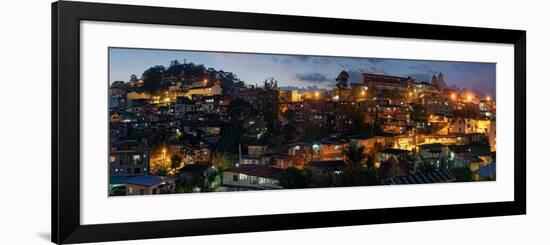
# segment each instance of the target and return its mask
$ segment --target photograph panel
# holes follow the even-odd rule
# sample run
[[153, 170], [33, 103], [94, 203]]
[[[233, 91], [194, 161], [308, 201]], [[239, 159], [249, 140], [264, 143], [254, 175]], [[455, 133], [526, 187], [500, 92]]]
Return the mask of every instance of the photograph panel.
[[295, 54], [267, 54], [124, 48], [110, 47], [109, 52], [109, 164], [109, 196], [289, 189], [490, 181], [496, 180], [496, 63], [299, 55]]

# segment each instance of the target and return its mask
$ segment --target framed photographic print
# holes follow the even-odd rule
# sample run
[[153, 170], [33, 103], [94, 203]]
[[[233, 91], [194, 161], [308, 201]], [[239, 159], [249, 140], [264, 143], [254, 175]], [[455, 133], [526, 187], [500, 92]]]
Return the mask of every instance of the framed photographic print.
[[62, 1], [52, 4], [52, 241], [56, 243], [74, 243], [386, 223], [526, 214], [525, 100], [526, 90], [526, 31], [404, 23], [230, 12]]

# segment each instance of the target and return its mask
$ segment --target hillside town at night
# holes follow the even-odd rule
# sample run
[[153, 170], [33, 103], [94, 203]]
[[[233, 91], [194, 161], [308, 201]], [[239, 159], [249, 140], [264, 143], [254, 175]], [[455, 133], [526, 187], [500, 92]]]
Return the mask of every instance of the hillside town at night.
[[[450, 84], [444, 72], [434, 71], [424, 80], [398, 74], [379, 73], [371, 71], [353, 75], [346, 68], [335, 72], [325, 83], [325, 87], [288, 86], [276, 76], [258, 81], [241, 80], [238, 71], [223, 71], [211, 64], [202, 65], [187, 61], [167, 60], [168, 66], [156, 65], [140, 71], [139, 75], [128, 74], [127, 79], [109, 82], [109, 195], [112, 196], [309, 188], [489, 181], [496, 179], [496, 99], [494, 95]], [[273, 76], [270, 70], [264, 77]]]

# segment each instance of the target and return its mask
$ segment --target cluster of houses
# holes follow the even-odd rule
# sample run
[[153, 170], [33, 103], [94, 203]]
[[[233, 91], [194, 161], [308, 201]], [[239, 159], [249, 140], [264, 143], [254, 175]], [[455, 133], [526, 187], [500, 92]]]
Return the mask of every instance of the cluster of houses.
[[[109, 169], [111, 195], [136, 195], [172, 193], [176, 191], [176, 185], [193, 174], [205, 177], [210, 175], [212, 171], [219, 171], [222, 178], [219, 188], [241, 189], [279, 189], [278, 176], [287, 168], [312, 168], [332, 174], [339, 174], [347, 164], [342, 149], [352, 141], [364, 146], [365, 153], [374, 157], [374, 163], [384, 172], [385, 184], [437, 183], [457, 181], [450, 168], [467, 168], [471, 170], [476, 180], [495, 180], [496, 130], [496, 104], [493, 98], [446, 87], [443, 74], [434, 75], [431, 83], [417, 82], [411, 78], [369, 74], [363, 74], [362, 81], [353, 84], [348, 88], [336, 88], [329, 91], [314, 91], [280, 90], [278, 103], [281, 115], [289, 111], [295, 112], [291, 119], [282, 116], [278, 119], [283, 127], [291, 123], [296, 126], [295, 137], [281, 146], [273, 147], [261, 144], [239, 145], [239, 154], [232, 159], [231, 167], [224, 169], [191, 166], [211, 163], [223, 127], [232, 120], [228, 109], [232, 100], [241, 99], [253, 105], [258, 104], [263, 88], [253, 87], [243, 87], [236, 91], [224, 91], [219, 81], [200, 80], [184, 84], [173, 80], [167, 90], [160, 94], [151, 94], [136, 89], [143, 81], [115, 82], [109, 88], [110, 132]], [[351, 123], [350, 115], [354, 113], [362, 113], [361, 123], [370, 125], [378, 123], [383, 131], [383, 135], [367, 136], [345, 134], [343, 129]], [[259, 138], [266, 130], [262, 115], [250, 115], [246, 122], [247, 136]], [[333, 125], [332, 134], [304, 142], [300, 136], [312, 125]], [[170, 163], [172, 155], [177, 155], [182, 159], [175, 173], [153, 174], [155, 164]], [[437, 170], [430, 173], [412, 174], [418, 164], [430, 164]], [[149, 138], [154, 133], [166, 138], [162, 146], [152, 145]], [[474, 108], [474, 114], [460, 115], [455, 113], [467, 108]], [[167, 137], [176, 137], [182, 140], [169, 141]]]

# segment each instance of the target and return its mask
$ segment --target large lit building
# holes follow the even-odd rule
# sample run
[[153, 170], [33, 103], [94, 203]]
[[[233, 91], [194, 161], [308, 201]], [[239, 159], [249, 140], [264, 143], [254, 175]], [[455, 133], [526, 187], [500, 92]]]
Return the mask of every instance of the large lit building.
[[414, 81], [414, 79], [410, 78], [391, 76], [376, 74], [365, 73], [363, 76], [363, 84], [367, 85], [368, 88], [372, 96], [386, 97], [387, 93], [398, 93], [394, 95], [397, 97], [405, 97], [408, 93], [410, 89], [411, 85]]
[[431, 97], [436, 96], [440, 94], [440, 92], [437, 86], [426, 82], [414, 82], [416, 83], [412, 83], [412, 91], [409, 92], [408, 97], [410, 100], [414, 100], [418, 99]]
[[186, 97], [191, 98], [195, 95], [202, 96], [208, 96], [221, 95], [222, 93], [222, 89], [220, 85], [221, 84], [216, 83], [212, 85], [211, 85], [195, 87], [190, 88], [185, 94]]
[[304, 91], [300, 96], [302, 100], [324, 100], [326, 97], [327, 96], [325, 92], [321, 91]]
[[480, 120], [468, 118], [457, 118], [453, 120], [449, 129], [449, 133], [459, 134], [463, 134], [480, 133], [484, 134], [488, 133], [491, 121], [487, 120]]
[[285, 103], [294, 102], [300, 102], [301, 100], [300, 95], [297, 90], [280, 90], [279, 93], [279, 100], [282, 102], [287, 102]]

